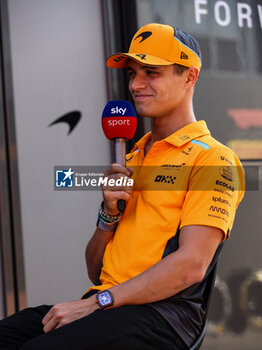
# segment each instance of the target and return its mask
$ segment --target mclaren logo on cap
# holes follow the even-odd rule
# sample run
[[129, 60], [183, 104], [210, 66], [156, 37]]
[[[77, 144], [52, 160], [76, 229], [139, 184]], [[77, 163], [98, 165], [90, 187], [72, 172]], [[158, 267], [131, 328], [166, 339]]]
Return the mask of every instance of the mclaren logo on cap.
[[143, 42], [143, 41], [152, 35], [152, 32], [150, 31], [147, 31], [143, 32], [137, 36], [134, 40], [138, 39], [139, 37], [143, 37], [142, 38], [139, 43]]
[[181, 50], [181, 54], [180, 58], [183, 59], [187, 59], [185, 60], [189, 59], [188, 55], [186, 54], [182, 51]]

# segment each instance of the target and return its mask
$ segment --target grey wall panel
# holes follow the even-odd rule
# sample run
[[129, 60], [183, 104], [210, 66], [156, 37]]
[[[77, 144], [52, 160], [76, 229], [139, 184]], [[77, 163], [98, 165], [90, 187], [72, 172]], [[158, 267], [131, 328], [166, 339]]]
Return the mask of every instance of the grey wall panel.
[[[85, 245], [93, 231], [95, 226], [98, 205], [101, 199], [101, 192], [57, 192], [53, 190], [54, 182], [53, 166], [58, 165], [101, 165], [110, 163], [110, 152], [108, 143], [104, 138], [100, 125], [100, 117], [106, 101], [106, 88], [103, 47], [102, 27], [99, 0], [9, 0], [9, 7], [14, 93], [21, 199], [27, 299], [29, 306], [41, 303], [51, 303], [78, 298], [90, 284], [86, 273], [84, 257]], [[81, 111], [82, 118], [72, 133], [68, 135], [68, 125], [58, 124], [48, 127], [55, 119], [73, 110]]]

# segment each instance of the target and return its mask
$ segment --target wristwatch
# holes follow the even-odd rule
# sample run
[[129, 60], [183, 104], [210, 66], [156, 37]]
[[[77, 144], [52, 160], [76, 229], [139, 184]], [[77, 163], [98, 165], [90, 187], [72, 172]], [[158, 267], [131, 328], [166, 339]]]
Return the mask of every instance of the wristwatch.
[[112, 293], [108, 290], [104, 290], [97, 293], [96, 298], [96, 303], [101, 307], [99, 308], [105, 309], [113, 305], [114, 301]]

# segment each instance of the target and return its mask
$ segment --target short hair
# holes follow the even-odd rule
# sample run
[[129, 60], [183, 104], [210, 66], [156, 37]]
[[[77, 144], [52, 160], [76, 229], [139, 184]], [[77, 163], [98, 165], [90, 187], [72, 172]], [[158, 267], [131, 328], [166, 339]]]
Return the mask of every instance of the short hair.
[[185, 71], [190, 67], [188, 67], [178, 64], [174, 63], [176, 64], [173, 64], [174, 68], [174, 73], [180, 76], [181, 75], [182, 75], [184, 71]]

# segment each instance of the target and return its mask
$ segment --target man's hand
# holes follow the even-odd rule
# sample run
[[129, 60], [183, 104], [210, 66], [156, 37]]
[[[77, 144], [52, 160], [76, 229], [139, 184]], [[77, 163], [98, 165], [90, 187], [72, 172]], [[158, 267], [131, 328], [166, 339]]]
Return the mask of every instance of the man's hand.
[[95, 300], [95, 294], [88, 299], [80, 300], [58, 304], [53, 306], [45, 316], [42, 321], [42, 323], [44, 326], [43, 331], [46, 333], [54, 329], [61, 327], [65, 325], [88, 315], [92, 313], [99, 308]]
[[[103, 184], [102, 188], [104, 201], [104, 208], [106, 212], [110, 215], [116, 215], [120, 212], [117, 207], [117, 201], [120, 199], [127, 201], [129, 200], [131, 192], [131, 188], [128, 186], [104, 186]], [[114, 179], [115, 181], [119, 179], [128, 177], [132, 176], [133, 172], [133, 168], [126, 168], [120, 164], [114, 163], [105, 171], [104, 177], [108, 177], [108, 179]]]

